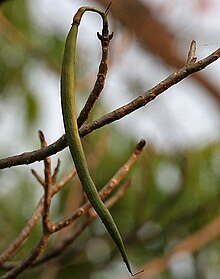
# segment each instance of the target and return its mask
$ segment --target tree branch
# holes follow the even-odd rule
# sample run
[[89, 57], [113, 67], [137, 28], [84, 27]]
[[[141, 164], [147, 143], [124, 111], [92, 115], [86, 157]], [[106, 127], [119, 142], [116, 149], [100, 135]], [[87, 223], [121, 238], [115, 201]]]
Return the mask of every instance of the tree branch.
[[[92, 210], [92, 214], [90, 214], [88, 218], [87, 218], [80, 224], [78, 226], [71, 235], [66, 237], [59, 245], [52, 250], [41, 257], [34, 262], [31, 267], [36, 267], [45, 263], [61, 255], [77, 238], [94, 220], [98, 215], [97, 214], [94, 210]], [[109, 199], [105, 204], [107, 208], [111, 208], [113, 205], [117, 203], [120, 198], [124, 196], [125, 192], [128, 188], [130, 185], [130, 181], [126, 181], [115, 194], [115, 195], [110, 198]]]
[[[30, 266], [37, 266], [57, 256], [69, 246], [76, 238], [80, 234], [84, 228], [86, 228], [97, 215], [92, 211], [94, 213], [87, 215], [89, 216], [88, 220], [77, 228], [71, 236], [66, 236], [59, 246], [46, 254], [36, 261], [37, 256], [38, 258], [37, 250], [40, 244], [46, 236], [47, 240], [50, 235], [72, 224], [75, 220], [83, 215], [91, 209], [91, 204], [87, 202], [75, 211], [70, 218], [68, 218], [54, 224], [51, 224], [49, 220], [43, 220], [44, 229], [44, 233], [40, 242], [31, 253], [33, 256], [28, 256], [27, 259], [19, 263], [8, 262], [4, 263], [7, 259], [14, 254], [28, 236], [30, 233], [33, 227], [40, 217], [46, 206], [44, 200], [48, 196], [46, 194], [42, 197], [37, 208], [22, 231], [13, 243], [2, 255], [0, 258], [1, 267], [7, 270], [11, 270], [6, 275], [10, 277], [1, 277], [4, 278], [17, 278], [9, 276], [16, 276], [21, 273]], [[131, 167], [135, 164], [145, 145], [145, 141], [141, 140], [136, 146], [134, 150], [131, 154], [128, 159], [103, 188], [99, 193], [102, 200], [106, 199], [127, 174]], [[116, 195], [109, 199], [106, 205], [110, 207], [120, 199], [131, 182], [127, 180], [121, 187], [116, 194]], [[75, 173], [74, 169], [70, 175], [65, 178], [58, 184], [54, 187], [52, 189], [51, 197], [59, 191], [72, 177]], [[11, 271], [14, 270], [14, 273]]]
[[[167, 78], [129, 103], [113, 111], [90, 123], [86, 125], [84, 125], [79, 129], [81, 138], [95, 130], [113, 122], [120, 119], [147, 104], [169, 88], [174, 85], [178, 83], [184, 79], [188, 76], [192, 74], [202, 70], [209, 65], [215, 61], [220, 58], [220, 48], [205, 58], [194, 63], [190, 63], [186, 64], [180, 69], [176, 71]], [[50, 145], [43, 149], [40, 149], [29, 152], [24, 153], [6, 158], [0, 160], [0, 169], [2, 169], [14, 166], [26, 164], [30, 164], [36, 161], [40, 161], [64, 149], [67, 145], [66, 138], [64, 134], [59, 139]]]
[[98, 32], [97, 34], [98, 38], [101, 42], [102, 50], [102, 55], [100, 63], [96, 81], [92, 90], [92, 91], [89, 96], [77, 120], [78, 127], [81, 127], [82, 125], [87, 119], [92, 108], [99, 97], [104, 87], [108, 69], [108, 64], [109, 44], [113, 36], [113, 33], [109, 35], [108, 27], [109, 26], [105, 25], [103, 27], [102, 34], [101, 36]]
[[[42, 213], [44, 209], [44, 197], [42, 197], [39, 202], [34, 212], [28, 220], [27, 222], [21, 231], [15, 239], [9, 246], [7, 249], [0, 254], [0, 266], [2, 267], [5, 262], [9, 260], [18, 250], [29, 236], [32, 230], [42, 215]], [[76, 171], [74, 167], [71, 172], [66, 176], [58, 183], [57, 184], [55, 179], [53, 182], [53, 186], [51, 194], [51, 197], [57, 193], [76, 175]], [[32, 172], [37, 180], [41, 186], [45, 187], [45, 181], [36, 173], [37, 172], [32, 170]], [[58, 172], [57, 166], [55, 169], [54, 173]], [[60, 165], [60, 163], [57, 164]]]
[[[139, 0], [134, 1], [132, 0], [117, 0], [112, 4], [110, 11], [114, 18], [120, 21], [120, 22], [130, 33], [134, 34], [136, 39], [140, 44], [142, 49], [146, 50], [147, 53], [151, 52], [154, 56], [158, 56], [165, 64], [178, 69], [184, 64], [185, 60], [183, 56], [177, 47], [178, 43], [178, 31], [174, 32], [169, 28], [167, 24], [162, 22], [159, 18], [158, 14], [155, 13], [156, 10], [152, 10], [148, 2]], [[200, 73], [193, 76], [193, 79], [206, 90], [206, 92], [212, 96], [220, 104], [220, 96], [219, 87], [212, 82], [208, 77]], [[103, 8], [107, 6], [110, 0], [95, 0], [103, 6]], [[159, 8], [157, 12], [160, 12]]]
[[40, 240], [36, 246], [34, 248], [28, 257], [18, 265], [1, 277], [1, 279], [13, 279], [15, 278], [30, 266], [43, 251], [46, 245], [47, 245], [48, 239], [50, 235], [48, 234], [43, 234]]

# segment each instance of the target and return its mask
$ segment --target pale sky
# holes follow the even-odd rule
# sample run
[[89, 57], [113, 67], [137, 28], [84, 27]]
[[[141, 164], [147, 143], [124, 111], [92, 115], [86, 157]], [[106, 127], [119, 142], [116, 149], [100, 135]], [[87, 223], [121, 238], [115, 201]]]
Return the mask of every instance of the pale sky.
[[[194, 82], [188, 79], [173, 87], [146, 107], [139, 110], [112, 125], [122, 130], [130, 136], [134, 136], [138, 139], [144, 138], [159, 149], [168, 150], [203, 145], [219, 139], [220, 135], [219, 106]], [[118, 63], [113, 63], [109, 70], [105, 90], [100, 100], [105, 104], [108, 112], [130, 101], [168, 76], [172, 71], [159, 63], [157, 59], [144, 51], [133, 38], [127, 44], [125, 53]], [[154, 12], [160, 11], [160, 20], [168, 22], [171, 29], [176, 30], [181, 43], [179, 47], [183, 54], [187, 55], [190, 41], [194, 38], [197, 42], [197, 57], [202, 59], [220, 46], [219, 33], [219, 22], [220, 0], [209, 0], [212, 4], [209, 9], [202, 11], [198, 7], [198, 1], [167, 0], [165, 6], [163, 0], [145, 0], [151, 5]], [[64, 133], [60, 105], [60, 90], [59, 86], [60, 76], [49, 71], [42, 61], [33, 65], [31, 60], [24, 71], [29, 86], [36, 96], [41, 105], [41, 117], [35, 130], [41, 129], [46, 133], [48, 141], [52, 142], [60, 137]], [[29, 7], [33, 24], [39, 32], [51, 32], [62, 37], [64, 41], [71, 24], [74, 13], [80, 6], [87, 5], [95, 6], [95, 2], [90, 1], [36, 0], [29, 0]], [[79, 32], [78, 42], [89, 58], [88, 74], [96, 75], [96, 69], [100, 53], [99, 43], [96, 37], [96, 33], [101, 27], [99, 17], [89, 12], [82, 21]], [[12, 144], [15, 136], [20, 143], [10, 147], [12, 152], [18, 153], [34, 147], [24, 143], [22, 125], [15, 115], [22, 114], [13, 102], [0, 110], [8, 115], [2, 124], [2, 131], [9, 137], [3, 139], [5, 147]], [[112, 60], [117, 54], [117, 50], [124, 41], [125, 35], [121, 29], [110, 25], [114, 30], [114, 39], [111, 46], [110, 53]], [[220, 64], [218, 60], [206, 69], [205, 73], [220, 87], [219, 73], [220, 69]], [[132, 79], [139, 83], [138, 90], [129, 92], [129, 83]], [[11, 123], [15, 123], [21, 127], [19, 131], [15, 129], [11, 130]]]

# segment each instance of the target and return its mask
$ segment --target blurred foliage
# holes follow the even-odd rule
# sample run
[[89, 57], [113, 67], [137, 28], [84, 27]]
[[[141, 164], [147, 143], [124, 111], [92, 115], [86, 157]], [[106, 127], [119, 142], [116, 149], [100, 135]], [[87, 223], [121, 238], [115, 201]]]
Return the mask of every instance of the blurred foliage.
[[[170, 154], [159, 152], [149, 144], [128, 176], [132, 181], [132, 185], [123, 198], [110, 210], [124, 237], [132, 265], [141, 265], [163, 254], [171, 244], [184, 239], [192, 233], [200, 229], [219, 214], [220, 178], [220, 142], [198, 150], [184, 150]], [[38, 63], [40, 58], [52, 71], [59, 72], [63, 48], [63, 42], [61, 38], [38, 31], [33, 27], [25, 0], [19, 1], [8, 1], [1, 5], [2, 13], [9, 24], [0, 24], [0, 97], [2, 103], [6, 103], [11, 97], [24, 99], [22, 108], [25, 112], [27, 129], [34, 125], [39, 116], [39, 104], [28, 83], [24, 74], [25, 69], [30, 61], [34, 65]], [[117, 271], [119, 262], [123, 273], [125, 269], [116, 249], [100, 222], [96, 221], [85, 231], [68, 251], [54, 262], [39, 268], [25, 272], [19, 278], [74, 278], [96, 278], [112, 278], [118, 276]], [[0, 194], [0, 212], [1, 226], [0, 235], [1, 250], [4, 250], [20, 231], [37, 203], [38, 192], [35, 180], [30, 176], [28, 168], [22, 167], [20, 173], [17, 168], [5, 171], [7, 178], [1, 179], [2, 187], [7, 188], [7, 184], [15, 183], [8, 192]], [[133, 139], [128, 137], [112, 127], [108, 127], [90, 135], [84, 142], [92, 175], [99, 190], [123, 164], [131, 153], [136, 144]], [[219, 239], [209, 244], [194, 255], [194, 274], [190, 277], [178, 277], [169, 271], [163, 273], [157, 278], [192, 278], [196, 274], [197, 278], [215, 278], [206, 276], [211, 268], [213, 272], [218, 272], [220, 260]], [[71, 185], [76, 183], [75, 179], [58, 195], [53, 205], [53, 219], [57, 220], [63, 217], [70, 194], [72, 195]], [[40, 221], [36, 228], [15, 260], [24, 258], [37, 241], [41, 231]], [[66, 160], [62, 166], [62, 176], [71, 166]], [[53, 236], [49, 246], [56, 245], [60, 236]], [[79, 65], [85, 67], [83, 59]], [[84, 87], [81, 91], [88, 92]], [[99, 250], [102, 245], [104, 250]], [[0, 177], [4, 177], [1, 171]]]

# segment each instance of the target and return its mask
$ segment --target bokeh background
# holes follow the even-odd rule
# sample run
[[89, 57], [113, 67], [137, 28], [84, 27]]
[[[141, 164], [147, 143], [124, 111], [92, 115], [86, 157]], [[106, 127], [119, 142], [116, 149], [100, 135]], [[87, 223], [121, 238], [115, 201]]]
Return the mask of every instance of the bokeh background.
[[[113, 175], [129, 156], [139, 139], [144, 138], [147, 142], [146, 148], [128, 177], [132, 179], [132, 186], [123, 198], [111, 211], [124, 237], [132, 264], [137, 267], [144, 266], [146, 273], [141, 278], [160, 278], [185, 279], [197, 278], [212, 279], [219, 278], [220, 251], [218, 233], [214, 236], [207, 230], [208, 240], [196, 248], [190, 247], [165, 261], [163, 268], [155, 261], [161, 259], [179, 244], [200, 232], [218, 218], [219, 211], [220, 179], [220, 116], [219, 107], [220, 97], [219, 62], [217, 61], [200, 73], [192, 76], [172, 87], [151, 103], [128, 116], [89, 135], [83, 140], [91, 171], [98, 188], [102, 187]], [[38, 129], [44, 130], [48, 143], [52, 143], [64, 133], [60, 103], [60, 70], [65, 39], [71, 24], [73, 15], [80, 6], [89, 5], [105, 10], [109, 2], [102, 0], [96, 1], [8, 0], [0, 2], [0, 157], [2, 158], [39, 148]], [[128, 102], [155, 85], [185, 63], [191, 39], [195, 39], [197, 43], [197, 58], [201, 59], [219, 47], [219, 22], [220, 2], [216, 0], [193, 0], [189, 1], [173, 0], [114, 0], [109, 13], [110, 23], [110, 30], [114, 32], [114, 38], [111, 42], [110, 49], [109, 69], [105, 88], [89, 120], [90, 121]], [[95, 221], [63, 256], [43, 267], [25, 272], [20, 278], [107, 278], [128, 278], [126, 271], [118, 253], [99, 221]], [[1, 221], [0, 240], [1, 252], [14, 239], [24, 225], [42, 194], [42, 190], [30, 173], [32, 167], [42, 174], [43, 168], [41, 161], [28, 166], [22, 166], [0, 171], [0, 211]], [[77, 73], [76, 77], [78, 110], [82, 107], [94, 83], [100, 56], [100, 44], [96, 37], [96, 32], [101, 30], [100, 17], [87, 13], [84, 17], [80, 26], [77, 55]], [[54, 199], [52, 211], [54, 220], [68, 215], [73, 210], [80, 192], [80, 184], [75, 180]], [[62, 162], [60, 178], [71, 170], [72, 164], [68, 149], [64, 150], [51, 158], [55, 165], [58, 156]], [[18, 260], [25, 257], [39, 237], [42, 228], [39, 224], [24, 247], [13, 260]], [[151, 263], [155, 263], [154, 276], [146, 275]], [[52, 240], [49, 246], [55, 246], [61, 236], [57, 235]], [[220, 222], [216, 222], [212, 230], [217, 231]]]

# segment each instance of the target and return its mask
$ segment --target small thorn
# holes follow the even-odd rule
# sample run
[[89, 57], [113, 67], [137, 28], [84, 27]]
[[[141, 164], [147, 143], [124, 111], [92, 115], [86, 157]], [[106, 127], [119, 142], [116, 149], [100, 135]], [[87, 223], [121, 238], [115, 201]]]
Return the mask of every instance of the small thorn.
[[102, 40], [102, 37], [100, 33], [98, 32], [97, 31], [97, 36], [99, 40]]
[[109, 40], [111, 40], [113, 37], [113, 31], [109, 36]]
[[110, 7], [112, 3], [112, 0], [107, 7], [105, 11], [105, 14], [108, 15], [110, 8]]

